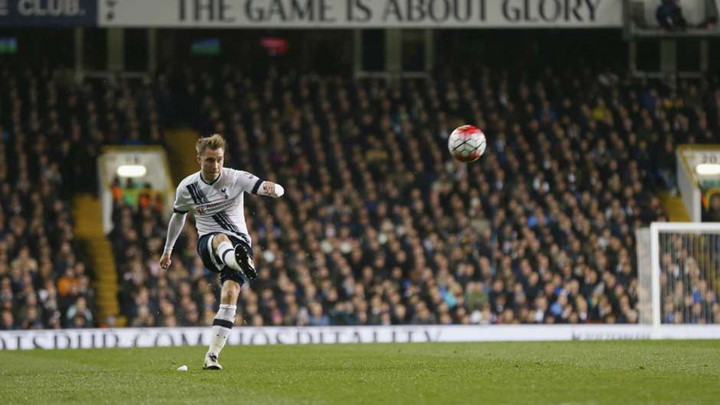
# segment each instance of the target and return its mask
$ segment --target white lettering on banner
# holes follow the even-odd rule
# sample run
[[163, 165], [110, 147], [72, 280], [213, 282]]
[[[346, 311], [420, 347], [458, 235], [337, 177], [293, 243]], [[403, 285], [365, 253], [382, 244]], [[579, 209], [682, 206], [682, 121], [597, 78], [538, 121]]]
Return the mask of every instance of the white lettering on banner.
[[99, 26], [158, 27], [196, 27], [200, 28], [247, 27], [309, 28], [430, 27], [448, 28], [545, 27], [551, 28], [574, 27], [622, 27], [622, 0], [178, 0], [174, 1], [117, 0], [99, 2]]
[[[634, 325], [517, 325], [469, 326], [454, 325], [450, 326], [414, 326], [302, 327], [250, 327], [234, 328], [228, 339], [228, 345], [320, 344], [357, 343], [388, 343], [449, 342], [530, 341], [607, 340], [654, 339], [720, 339], [720, 325], [664, 325], [656, 330], [650, 326]], [[182, 346], [206, 346], [209, 342], [210, 329], [206, 328], [126, 328], [122, 329], [105, 329], [0, 331], [0, 350], [53, 349], [153, 347]]]
[[85, 10], [80, 7], [80, 0], [20, 0], [18, 3], [18, 13], [23, 16], [28, 17], [76, 17], [85, 15]]

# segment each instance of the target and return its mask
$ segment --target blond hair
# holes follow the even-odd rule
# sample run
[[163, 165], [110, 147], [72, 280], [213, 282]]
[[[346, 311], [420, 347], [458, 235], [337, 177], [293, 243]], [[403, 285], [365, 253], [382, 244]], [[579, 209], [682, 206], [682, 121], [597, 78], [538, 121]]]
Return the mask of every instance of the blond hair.
[[218, 134], [213, 134], [212, 136], [200, 138], [196, 144], [196, 151], [199, 156], [205, 149], [216, 150], [222, 147], [224, 150], [226, 142], [222, 135]]

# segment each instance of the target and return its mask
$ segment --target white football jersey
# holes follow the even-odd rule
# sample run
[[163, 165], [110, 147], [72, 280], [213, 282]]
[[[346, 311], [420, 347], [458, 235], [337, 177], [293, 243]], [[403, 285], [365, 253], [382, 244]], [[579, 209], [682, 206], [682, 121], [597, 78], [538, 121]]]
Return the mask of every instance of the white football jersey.
[[201, 176], [199, 171], [191, 175], [181, 181], [176, 191], [176, 196], [173, 208], [175, 212], [185, 213], [193, 209], [199, 236], [215, 232], [220, 232], [240, 238], [251, 244], [251, 239], [248, 232], [244, 216], [244, 192], [256, 194], [264, 181], [251, 173], [227, 168], [223, 168], [219, 177], [212, 182], [206, 182]]

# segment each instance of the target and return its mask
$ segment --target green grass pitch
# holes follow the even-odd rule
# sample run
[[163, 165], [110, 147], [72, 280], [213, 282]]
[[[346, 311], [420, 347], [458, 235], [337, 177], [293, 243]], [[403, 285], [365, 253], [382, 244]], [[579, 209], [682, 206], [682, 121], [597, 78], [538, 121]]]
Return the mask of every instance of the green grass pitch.
[[[124, 349], [0, 351], [0, 403], [95, 403], [317, 404], [630, 404], [720, 404], [720, 341], [608, 341], [600, 342], [467, 343], [362, 344], [354, 345], [228, 346], [222, 354], [220, 363], [226, 368], [218, 373], [200, 370], [205, 347], [144, 348]], [[175, 371], [182, 363], [188, 365], [189, 372]]]

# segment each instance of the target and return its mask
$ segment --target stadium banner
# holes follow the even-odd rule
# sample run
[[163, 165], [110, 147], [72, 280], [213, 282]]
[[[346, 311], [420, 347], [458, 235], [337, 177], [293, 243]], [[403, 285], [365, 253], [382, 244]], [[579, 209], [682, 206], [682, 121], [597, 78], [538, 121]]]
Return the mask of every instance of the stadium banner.
[[[394, 343], [524, 341], [616, 340], [653, 339], [720, 339], [720, 325], [669, 325], [654, 329], [650, 326], [636, 325], [513, 325], [473, 326], [455, 325], [445, 326], [429, 325], [425, 326], [349, 326], [327, 327], [241, 327], [233, 329], [227, 341], [229, 345], [316, 344], [361, 343]], [[190, 346], [205, 346], [209, 344], [210, 329], [206, 327], [187, 327], [183, 328], [139, 328], [91, 329], [0, 331], [0, 350], [103, 348]]]
[[159, 1], [137, 0], [100, 1], [98, 20], [100, 26], [112, 27], [243, 28], [397, 28], [588, 28], [611, 27], [620, 28], [622, 24], [622, 0], [177, 0]]
[[7, 26], [21, 27], [36, 26], [95, 26], [97, 22], [98, 10], [98, 0], [0, 0], [0, 27]]

